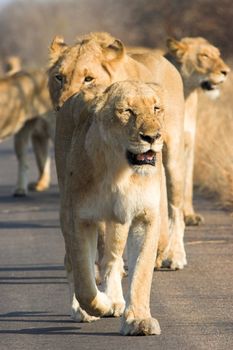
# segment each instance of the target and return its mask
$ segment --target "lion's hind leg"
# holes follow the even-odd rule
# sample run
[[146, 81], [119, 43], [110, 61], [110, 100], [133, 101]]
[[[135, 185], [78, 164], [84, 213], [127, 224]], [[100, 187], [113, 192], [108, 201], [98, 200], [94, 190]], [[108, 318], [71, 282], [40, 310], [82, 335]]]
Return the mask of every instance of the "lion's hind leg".
[[124, 225], [115, 223], [110, 223], [108, 222], [106, 226], [105, 247], [105, 252], [102, 265], [104, 286], [105, 292], [112, 301], [113, 316], [117, 317], [122, 315], [125, 308], [125, 301], [123, 296], [122, 285], [121, 281], [124, 274], [124, 264], [122, 256], [125, 247], [128, 234], [129, 227], [128, 223]]
[[176, 138], [171, 138], [170, 143], [167, 147], [167, 152], [165, 152], [165, 160], [164, 164], [166, 177], [168, 200], [169, 226], [169, 236], [168, 255], [167, 259], [169, 263], [169, 267], [173, 270], [183, 269], [187, 262], [183, 239], [185, 226], [184, 221], [183, 209], [184, 187], [184, 149], [182, 133], [177, 133]]
[[71, 258], [73, 271], [75, 295], [82, 309], [83, 309], [89, 314], [93, 316], [108, 316], [113, 314], [112, 303], [108, 296], [104, 293], [98, 290], [95, 278], [95, 262], [97, 243], [97, 225], [89, 222], [83, 222], [76, 218], [74, 220], [74, 229], [71, 240]]
[[[50, 140], [48, 134], [43, 130], [39, 130], [39, 133], [36, 129], [35, 131], [32, 135], [32, 142], [38, 168], [39, 172], [39, 178], [37, 182], [33, 182], [29, 184], [29, 189], [33, 191], [37, 191], [39, 192], [44, 191], [49, 188], [50, 184], [50, 164], [51, 162], [49, 152], [49, 142]], [[42, 122], [46, 123], [44, 121], [40, 120], [39, 119], [38, 123]]]
[[94, 316], [89, 315], [86, 311], [81, 308], [79, 303], [75, 296], [74, 291], [74, 284], [72, 268], [70, 257], [69, 253], [67, 248], [66, 251], [64, 262], [65, 267], [67, 275], [67, 279], [69, 284], [70, 297], [71, 307], [71, 317], [73, 321], [78, 322], [91, 322], [95, 321], [99, 318]]
[[14, 148], [18, 163], [18, 168], [17, 181], [16, 188], [14, 194], [15, 197], [20, 197], [25, 196], [27, 195], [28, 177], [27, 175], [28, 171], [27, 154], [27, 150], [29, 143], [29, 139], [31, 135], [33, 126], [34, 124], [34, 120], [33, 120], [24, 124], [24, 125], [20, 130], [14, 137]]
[[164, 167], [162, 167], [162, 171], [161, 190], [160, 211], [160, 231], [159, 240], [156, 259], [155, 265], [155, 269], [159, 269], [163, 267], [168, 255], [169, 235], [169, 230], [168, 211], [168, 207], [167, 194], [166, 183], [165, 172]]
[[184, 216], [185, 224], [188, 226], [195, 226], [199, 225], [204, 222], [204, 218], [199, 214], [194, 211], [193, 204], [193, 175], [194, 159], [195, 137], [195, 132], [193, 131], [194, 134], [186, 133], [185, 157], [185, 174], [184, 197]]

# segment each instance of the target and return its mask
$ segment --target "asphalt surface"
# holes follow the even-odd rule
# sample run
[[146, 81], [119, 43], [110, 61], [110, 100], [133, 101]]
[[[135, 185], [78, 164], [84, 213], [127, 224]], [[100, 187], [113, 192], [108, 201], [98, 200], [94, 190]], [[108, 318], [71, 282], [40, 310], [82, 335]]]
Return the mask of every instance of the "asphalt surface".
[[[109, 349], [113, 350], [128, 349], [145, 350], [149, 349], [170, 350], [213, 350], [233, 350], [233, 218], [223, 211], [218, 210], [213, 200], [207, 200], [197, 195], [195, 203], [207, 222], [199, 228], [187, 228], [185, 238], [188, 266], [182, 271], [174, 272], [168, 271], [154, 272], [151, 300], [151, 314], [159, 320], [162, 331], [161, 336], [139, 337], [124, 337], [119, 334], [120, 319], [106, 318], [90, 324], [78, 324], [71, 321], [69, 315], [69, 298], [63, 263], [64, 247], [58, 221], [59, 198], [53, 161], [53, 179], [51, 189], [45, 193], [30, 193], [26, 199], [13, 198], [12, 193], [16, 179], [17, 166], [11, 140], [0, 145], [0, 350], [70, 350], [75, 349], [80, 350], [89, 349], [102, 350]], [[30, 177], [33, 181], [36, 176], [35, 162], [30, 151]], [[125, 289], [127, 282], [126, 277], [123, 282]]]

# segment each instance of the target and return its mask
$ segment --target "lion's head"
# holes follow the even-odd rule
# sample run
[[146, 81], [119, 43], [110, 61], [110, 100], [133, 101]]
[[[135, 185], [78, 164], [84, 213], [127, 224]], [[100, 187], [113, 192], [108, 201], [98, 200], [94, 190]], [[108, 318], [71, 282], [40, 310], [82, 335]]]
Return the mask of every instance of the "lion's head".
[[167, 45], [169, 52], [181, 66], [180, 67], [180, 71], [184, 78], [188, 78], [188, 82], [195, 87], [199, 86], [206, 91], [213, 91], [217, 90], [220, 84], [224, 82], [230, 69], [221, 58], [219, 50], [203, 38], [199, 37], [193, 38], [186, 37], [179, 41], [169, 38], [167, 41]]
[[89, 34], [78, 38], [76, 44], [72, 46], [66, 45], [62, 37], [57, 36], [53, 41], [50, 48], [49, 88], [52, 100], [55, 107], [59, 107], [71, 96], [81, 90], [91, 88], [97, 85], [103, 85], [108, 86], [118, 79], [114, 79], [114, 68], [117, 62], [124, 56], [125, 50], [123, 45], [120, 40], [116, 39], [107, 33], [91, 33]]
[[[145, 83], [130, 81], [123, 81], [114, 83], [98, 96], [95, 104], [96, 118], [100, 132], [101, 138], [106, 145], [105, 150], [111, 154], [115, 154], [119, 162], [124, 161], [135, 171], [144, 173], [153, 170], [156, 164], [156, 153], [161, 151], [163, 143], [163, 124], [164, 112], [162, 90], [158, 85], [150, 83]], [[116, 159], [111, 159], [112, 163]]]

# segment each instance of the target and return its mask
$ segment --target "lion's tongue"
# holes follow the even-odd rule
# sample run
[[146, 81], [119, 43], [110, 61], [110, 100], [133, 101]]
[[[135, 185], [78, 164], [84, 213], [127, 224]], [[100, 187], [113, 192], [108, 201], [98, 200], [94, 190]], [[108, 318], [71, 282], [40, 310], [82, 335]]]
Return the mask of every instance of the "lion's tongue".
[[139, 161], [144, 161], [148, 160], [149, 161], [153, 160], [154, 156], [154, 152], [150, 150], [149, 151], [145, 152], [147, 153], [137, 154], [136, 159]]

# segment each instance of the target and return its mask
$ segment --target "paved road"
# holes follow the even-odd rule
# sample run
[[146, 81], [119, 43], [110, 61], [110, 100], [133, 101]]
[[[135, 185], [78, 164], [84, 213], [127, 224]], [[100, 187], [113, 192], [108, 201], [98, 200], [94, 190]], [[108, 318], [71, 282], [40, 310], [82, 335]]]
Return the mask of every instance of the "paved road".
[[[27, 199], [14, 199], [11, 194], [16, 177], [16, 164], [11, 140], [0, 145], [0, 314], [0, 350], [7, 350], [81, 350], [88, 349], [103, 350], [107, 349], [142, 350], [152, 349], [167, 350], [228, 350], [233, 349], [233, 219], [224, 212], [218, 210], [212, 201], [197, 197], [196, 202], [207, 223], [200, 228], [191, 228], [187, 230], [185, 238], [189, 266], [182, 271], [176, 272], [154, 272], [151, 302], [152, 314], [159, 319], [162, 331], [161, 336], [143, 337], [123, 337], [118, 334], [119, 319], [107, 318], [91, 324], [74, 324], [69, 317], [68, 289], [63, 266], [64, 248], [58, 222], [58, 203], [59, 199], [55, 176], [50, 192], [38, 194], [32, 193]], [[33, 157], [30, 153], [30, 175], [32, 180], [36, 173]], [[123, 285], [126, 287], [126, 278]]]

